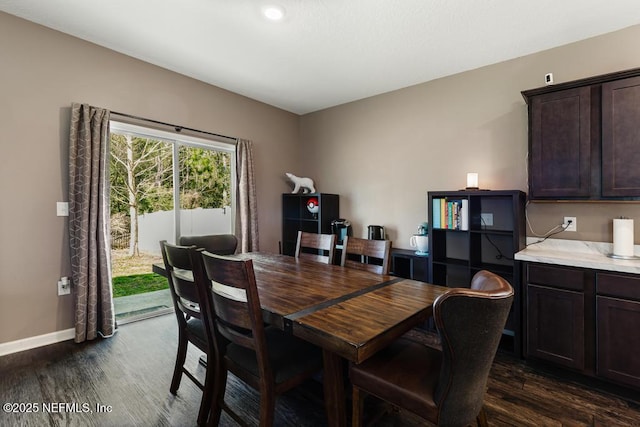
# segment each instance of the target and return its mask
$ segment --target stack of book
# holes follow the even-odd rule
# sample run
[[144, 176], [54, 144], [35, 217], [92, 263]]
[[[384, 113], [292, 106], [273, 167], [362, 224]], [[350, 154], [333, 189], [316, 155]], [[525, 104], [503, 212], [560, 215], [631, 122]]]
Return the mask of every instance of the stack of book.
[[469, 199], [458, 199], [454, 200], [441, 198], [434, 198], [432, 201], [433, 204], [432, 209], [433, 216], [432, 220], [433, 224], [433, 228], [459, 230], [467, 231], [469, 228]]

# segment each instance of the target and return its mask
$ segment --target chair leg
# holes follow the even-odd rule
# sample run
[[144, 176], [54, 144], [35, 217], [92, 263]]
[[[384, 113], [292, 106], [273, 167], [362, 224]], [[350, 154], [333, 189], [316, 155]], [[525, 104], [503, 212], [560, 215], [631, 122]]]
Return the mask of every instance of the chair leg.
[[477, 417], [476, 418], [477, 423], [479, 427], [488, 427], [487, 419], [485, 410], [483, 405]]
[[208, 356], [208, 362], [201, 401], [197, 422], [198, 426], [202, 426], [206, 425], [211, 410], [212, 402], [212, 397], [214, 393], [215, 379], [216, 376], [215, 371], [215, 363], [213, 363], [213, 357]]
[[213, 392], [207, 425], [211, 427], [218, 426], [220, 419], [222, 410], [224, 406], [224, 400], [227, 378], [227, 372], [221, 361], [216, 357], [215, 369], [213, 385]]
[[362, 415], [365, 393], [360, 391], [359, 387], [352, 386], [353, 391], [352, 394], [352, 427], [362, 427]]
[[170, 388], [170, 392], [175, 395], [180, 385], [181, 380], [182, 376], [184, 363], [186, 358], [188, 341], [180, 330], [179, 335], [178, 346], [174, 371]]
[[262, 390], [260, 394], [260, 427], [272, 427], [274, 419], [275, 409], [275, 392], [272, 390]]

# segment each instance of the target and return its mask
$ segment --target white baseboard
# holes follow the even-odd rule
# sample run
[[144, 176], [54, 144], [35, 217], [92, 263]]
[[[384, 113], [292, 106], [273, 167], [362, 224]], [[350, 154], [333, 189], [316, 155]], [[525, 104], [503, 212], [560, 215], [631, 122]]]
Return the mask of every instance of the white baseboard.
[[58, 331], [42, 335], [26, 338], [10, 342], [0, 343], [0, 356], [2, 356], [27, 350], [60, 342], [76, 338], [75, 337], [75, 329], [73, 328]]

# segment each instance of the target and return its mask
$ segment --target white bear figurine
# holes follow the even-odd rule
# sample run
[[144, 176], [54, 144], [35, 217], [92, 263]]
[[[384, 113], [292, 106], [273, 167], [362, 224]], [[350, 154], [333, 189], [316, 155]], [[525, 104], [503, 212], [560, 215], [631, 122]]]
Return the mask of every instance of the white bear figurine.
[[314, 185], [313, 179], [306, 177], [298, 177], [291, 173], [286, 173], [287, 178], [294, 183], [294, 188], [291, 194], [298, 193], [301, 188], [304, 194], [311, 193], [315, 193], [316, 191]]

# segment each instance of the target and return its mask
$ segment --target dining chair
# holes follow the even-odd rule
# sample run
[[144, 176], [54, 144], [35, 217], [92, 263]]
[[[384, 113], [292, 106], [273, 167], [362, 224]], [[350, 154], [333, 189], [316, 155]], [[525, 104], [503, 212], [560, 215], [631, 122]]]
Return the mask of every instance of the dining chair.
[[297, 243], [295, 253], [295, 258], [304, 258], [332, 265], [334, 257], [336, 241], [336, 235], [332, 234], [321, 234], [298, 231]]
[[274, 421], [276, 396], [296, 386], [311, 377], [322, 369], [322, 354], [320, 349], [281, 330], [274, 326], [265, 325], [262, 314], [252, 261], [231, 258], [203, 252], [202, 259], [204, 266], [204, 279], [210, 284], [215, 314], [215, 332], [230, 341], [225, 352], [216, 359], [216, 382], [214, 389], [211, 412], [208, 424], [214, 426], [218, 424], [223, 409], [240, 424], [245, 424], [240, 416], [227, 405], [224, 398], [228, 371], [260, 393], [259, 426], [272, 426]]
[[510, 284], [499, 276], [487, 271], [479, 271], [473, 279], [477, 289], [454, 288], [437, 298], [433, 305], [433, 315], [442, 343], [441, 351], [408, 339], [401, 338], [362, 363], [350, 366], [350, 376], [353, 389], [353, 426], [361, 426], [363, 399], [369, 393], [397, 407], [405, 409], [434, 424], [446, 426], [464, 426], [475, 421], [482, 426], [488, 425], [483, 403], [488, 377], [514, 297], [514, 291]]
[[213, 324], [213, 310], [210, 296], [204, 288], [203, 283], [194, 280], [201, 268], [200, 251], [194, 246], [179, 246], [170, 244], [165, 241], [160, 241], [161, 250], [178, 325], [178, 348], [170, 390], [173, 395], [177, 394], [183, 374], [193, 381], [203, 392], [200, 404], [197, 421], [198, 426], [205, 425], [210, 411], [213, 392], [215, 372], [215, 364], [207, 364], [204, 382], [199, 381], [194, 374], [185, 367], [185, 362], [189, 343], [194, 345], [207, 355], [208, 360], [214, 360], [216, 352]]
[[343, 241], [343, 247], [341, 257], [341, 265], [345, 267], [354, 268], [370, 271], [379, 274], [389, 274], [390, 266], [390, 261], [391, 241], [387, 240], [376, 240], [359, 238], [346, 236]]
[[[433, 330], [434, 327], [426, 324], [420, 327], [415, 327], [403, 335], [404, 338], [411, 339], [440, 350], [442, 349], [442, 345], [440, 335], [437, 330]], [[473, 279], [470, 285], [470, 290], [490, 290], [495, 286], [495, 282], [487, 279], [489, 276], [484, 274], [480, 275], [476, 274]]]
[[235, 254], [238, 243], [238, 240], [236, 236], [232, 234], [214, 234], [212, 235], [188, 235], [180, 236], [179, 239], [178, 244], [184, 246], [189, 246], [193, 245], [215, 254], [226, 255]]

